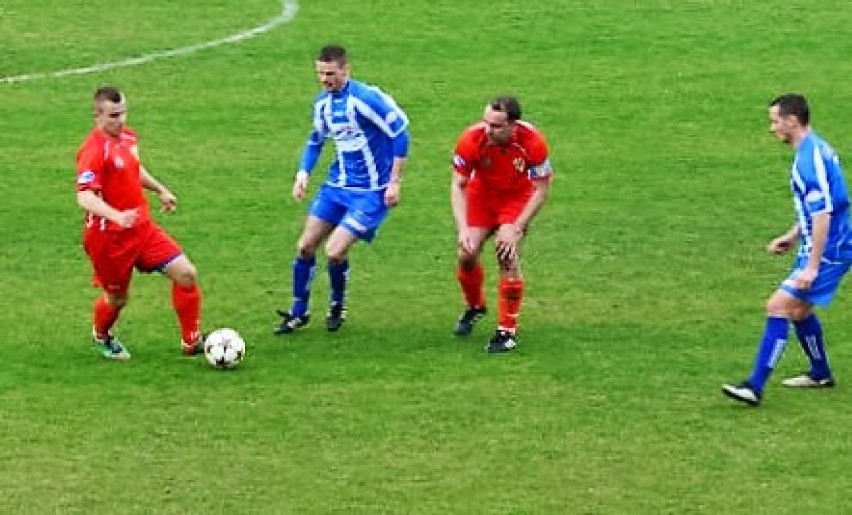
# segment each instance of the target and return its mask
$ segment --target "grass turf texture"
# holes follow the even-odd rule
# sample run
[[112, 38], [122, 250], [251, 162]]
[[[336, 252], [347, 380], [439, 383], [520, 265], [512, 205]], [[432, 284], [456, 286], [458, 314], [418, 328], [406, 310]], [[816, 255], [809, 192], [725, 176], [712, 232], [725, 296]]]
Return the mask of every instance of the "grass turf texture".
[[[718, 385], [746, 375], [762, 325], [762, 302], [785, 272], [789, 261], [765, 256], [762, 246], [792, 220], [786, 175], [791, 153], [768, 134], [765, 102], [785, 90], [804, 91], [813, 102], [815, 127], [847, 158], [852, 152], [847, 135], [852, 44], [845, 35], [852, 16], [832, 2], [789, 1], [783, 8], [735, 1], [601, 1], [590, 5], [554, 0], [531, 3], [441, 0], [433, 2], [304, 2], [292, 23], [245, 43], [100, 74], [0, 85], [0, 179], [6, 194], [0, 216], [0, 253], [5, 271], [0, 288], [4, 364], [0, 372], [1, 512], [190, 513], [460, 512], [464, 513], [844, 513], [849, 487], [848, 411], [852, 329], [845, 290], [823, 318], [840, 387], [830, 392], [781, 391], [778, 379], [806, 366], [793, 340], [759, 410], [742, 409], [722, 397]], [[328, 282], [321, 267], [315, 282], [313, 327], [291, 338], [272, 337], [273, 311], [289, 299], [289, 266], [306, 207], [289, 200], [292, 173], [309, 125], [315, 50], [332, 40], [350, 48], [356, 78], [380, 84], [397, 98], [412, 118], [412, 151], [402, 199], [374, 245], [354, 250], [349, 321], [339, 334], [321, 328]], [[213, 371], [200, 359], [181, 358], [166, 280], [139, 276], [117, 331], [135, 356], [128, 364], [102, 362], [89, 346], [91, 290], [73, 192], [74, 152], [90, 125], [90, 93], [101, 83], [117, 83], [129, 94], [131, 124], [141, 133], [144, 162], [180, 196], [179, 214], [158, 219], [182, 244], [199, 268], [205, 293], [205, 327], [235, 326], [249, 343], [248, 359], [233, 374]], [[487, 98], [507, 90], [520, 96], [527, 116], [547, 134], [558, 178], [524, 249], [527, 289], [519, 351], [495, 358], [481, 352], [495, 319], [494, 263], [487, 267], [491, 312], [467, 341], [450, 336], [462, 302], [453, 276], [455, 235], [448, 204], [449, 157], [458, 132], [478, 117]], [[275, 1], [235, 0], [128, 3], [6, 0], [0, 10], [0, 75], [12, 75], [84, 66], [208, 40], [249, 28], [275, 15]]]

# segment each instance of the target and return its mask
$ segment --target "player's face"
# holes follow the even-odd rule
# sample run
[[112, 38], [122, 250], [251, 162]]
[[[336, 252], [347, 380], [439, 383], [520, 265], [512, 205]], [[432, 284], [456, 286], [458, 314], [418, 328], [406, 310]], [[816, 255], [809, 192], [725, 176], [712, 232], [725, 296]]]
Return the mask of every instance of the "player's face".
[[771, 106], [769, 110], [770, 129], [778, 139], [785, 143], [789, 144], [792, 140], [792, 136], [795, 125], [795, 117], [791, 115], [785, 116], [781, 114], [778, 105], [775, 106]]
[[509, 121], [505, 112], [494, 110], [489, 106], [486, 108], [483, 120], [486, 126], [486, 134], [490, 143], [498, 145], [503, 145], [509, 142], [513, 133], [515, 124]]
[[316, 61], [316, 70], [319, 81], [327, 92], [336, 92], [341, 90], [348, 79], [349, 73], [348, 64], [342, 64], [335, 61], [330, 62], [320, 61]]
[[95, 116], [96, 126], [109, 135], [116, 137], [120, 136], [126, 122], [127, 116], [127, 107], [125, 102], [116, 103], [109, 101], [101, 101], [96, 105]]

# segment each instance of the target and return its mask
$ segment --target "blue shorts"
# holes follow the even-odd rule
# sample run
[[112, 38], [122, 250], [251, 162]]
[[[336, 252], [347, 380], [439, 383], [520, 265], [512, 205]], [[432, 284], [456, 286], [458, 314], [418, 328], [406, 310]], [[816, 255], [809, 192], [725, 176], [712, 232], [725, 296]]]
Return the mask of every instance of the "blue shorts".
[[840, 284], [842, 279], [849, 270], [852, 263], [848, 261], [829, 262], [823, 261], [820, 266], [816, 279], [809, 289], [805, 290], [798, 289], [793, 286], [793, 279], [806, 267], [808, 257], [800, 256], [796, 260], [790, 273], [782, 283], [780, 288], [796, 298], [810, 304], [825, 307], [831, 303]]
[[323, 184], [310, 206], [309, 214], [335, 226], [342, 226], [358, 238], [370, 243], [374, 238], [378, 228], [388, 215], [389, 209], [384, 200], [385, 190], [351, 190]]

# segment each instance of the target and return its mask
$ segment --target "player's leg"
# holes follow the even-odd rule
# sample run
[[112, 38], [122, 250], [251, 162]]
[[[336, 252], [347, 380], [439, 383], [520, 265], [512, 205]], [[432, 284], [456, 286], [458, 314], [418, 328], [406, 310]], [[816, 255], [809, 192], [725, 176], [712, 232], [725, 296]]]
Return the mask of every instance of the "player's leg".
[[311, 286], [316, 268], [316, 253], [319, 246], [334, 229], [334, 225], [313, 215], [309, 215], [297, 244], [297, 252], [292, 264], [292, 303], [290, 308], [287, 312], [294, 318], [296, 324], [300, 323], [296, 318], [302, 318], [306, 321], [309, 314], [309, 310]]
[[292, 264], [292, 301], [289, 309], [276, 311], [282, 318], [273, 331], [276, 335], [289, 334], [307, 325], [310, 319], [310, 298], [311, 286], [316, 268], [316, 251], [338, 223], [345, 212], [345, 208], [338, 199], [338, 188], [333, 188], [323, 185], [312, 203], [297, 245], [297, 252]]
[[342, 191], [342, 200], [348, 207], [338, 226], [329, 236], [325, 249], [328, 262], [328, 270], [330, 285], [329, 307], [326, 318], [326, 328], [330, 331], [338, 331], [345, 321], [347, 313], [346, 302], [347, 283], [350, 271], [348, 256], [349, 249], [360, 240], [372, 242], [381, 224], [386, 218], [389, 211], [385, 204], [383, 191]]
[[458, 336], [466, 336], [471, 333], [475, 325], [487, 312], [486, 301], [484, 293], [484, 283], [485, 273], [480, 258], [482, 248], [491, 231], [484, 227], [470, 227], [468, 233], [469, 241], [472, 251], [459, 244], [457, 248], [458, 258], [456, 269], [456, 276], [465, 301], [465, 309], [457, 321], [453, 333]]
[[[524, 281], [520, 267], [520, 240], [516, 245], [516, 252], [511, 255], [505, 255], [495, 251], [497, 256], [499, 273], [498, 292], [498, 325], [494, 335], [486, 348], [487, 352], [494, 353], [512, 351], [517, 346], [517, 335], [518, 319], [523, 299], [524, 287]], [[512, 228], [511, 224], [501, 224], [497, 231], [498, 233], [503, 229]]]
[[[796, 334], [803, 350], [809, 361], [810, 367], [807, 372], [784, 380], [782, 384], [789, 387], [807, 387], [811, 388], [830, 387], [834, 386], [834, 381], [826, 350], [822, 326], [816, 314], [811, 310], [796, 313], [791, 317]], [[786, 282], [782, 287], [794, 296], [803, 298], [812, 305], [828, 306], [833, 299], [842, 279], [849, 270], [849, 263], [822, 263], [817, 278], [808, 290], [804, 292], [795, 289], [794, 285]]]
[[806, 318], [811, 310], [811, 304], [795, 297], [780, 287], [770, 298], [767, 302], [766, 309], [767, 316], [763, 334], [756, 354], [752, 371], [748, 379], [738, 384], [723, 384], [723, 393], [734, 399], [752, 406], [758, 406], [762, 399], [765, 386], [771, 374], [783, 353], [788, 339], [789, 325], [789, 320]]
[[202, 292], [198, 283], [197, 272], [194, 265], [185, 254], [181, 254], [162, 268], [163, 273], [172, 280], [172, 305], [179, 322], [181, 337], [181, 348], [184, 355], [195, 355], [203, 352], [203, 339], [201, 327]]
[[454, 332], [457, 336], [465, 336], [471, 333], [476, 323], [485, 316], [487, 310], [484, 289], [485, 272], [480, 257], [483, 245], [487, 238], [491, 235], [498, 224], [497, 211], [489, 200], [489, 196], [484, 194], [476, 194], [474, 190], [467, 190], [466, 194], [467, 198], [465, 217], [468, 228], [467, 233], [467, 243], [459, 241], [457, 247], [458, 259], [456, 269], [456, 276], [465, 301], [465, 308], [455, 325]]
[[202, 353], [203, 339], [200, 327], [201, 319], [202, 292], [198, 282], [197, 272], [195, 266], [184, 253], [176, 241], [156, 224], [151, 224], [137, 262], [137, 267], [144, 272], [159, 271], [172, 281], [171, 301], [180, 326], [181, 346], [182, 351], [186, 356]]
[[100, 353], [106, 358], [118, 360], [127, 360], [132, 357], [129, 352], [113, 333], [113, 329], [128, 298], [127, 293], [132, 275], [135, 253], [134, 242], [131, 237], [119, 240], [118, 235], [96, 232], [86, 234], [84, 246], [93, 268], [93, 283], [103, 289], [103, 294], [96, 299], [93, 308], [93, 342]]
[[327, 266], [330, 287], [329, 294], [329, 307], [326, 317], [326, 326], [329, 331], [338, 331], [345, 321], [347, 313], [346, 302], [347, 285], [350, 268], [348, 257], [349, 250], [360, 238], [344, 226], [338, 226], [330, 235], [326, 244]]
[[809, 361], [810, 367], [808, 372], [786, 379], [782, 382], [785, 386], [794, 387], [834, 387], [834, 382], [826, 351], [822, 327], [818, 317], [815, 313], [811, 312], [803, 318], [793, 321], [794, 328], [802, 348]]

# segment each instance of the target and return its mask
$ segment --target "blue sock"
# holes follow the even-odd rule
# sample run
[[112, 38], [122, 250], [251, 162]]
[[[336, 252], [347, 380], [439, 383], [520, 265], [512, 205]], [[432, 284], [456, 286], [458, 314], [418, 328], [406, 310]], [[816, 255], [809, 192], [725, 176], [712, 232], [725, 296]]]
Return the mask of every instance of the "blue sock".
[[787, 341], [789, 320], [780, 317], [768, 316], [763, 337], [755, 359], [754, 368], [752, 373], [748, 380], [751, 387], [759, 393], [763, 390], [766, 383], [777, 363], [783, 353]]
[[289, 313], [296, 316], [303, 316], [308, 312], [311, 283], [314, 275], [316, 259], [312, 256], [305, 258], [297, 256], [294, 260], [292, 265], [293, 273], [293, 303]]
[[349, 264], [348, 259], [336, 264], [328, 261], [328, 270], [330, 281], [330, 305], [344, 305], [346, 288], [349, 271]]
[[825, 347], [821, 325], [815, 314], [811, 313], [808, 317], [800, 321], [794, 322], [795, 330], [802, 347], [810, 362], [810, 376], [817, 379], [828, 378], [831, 374]]

